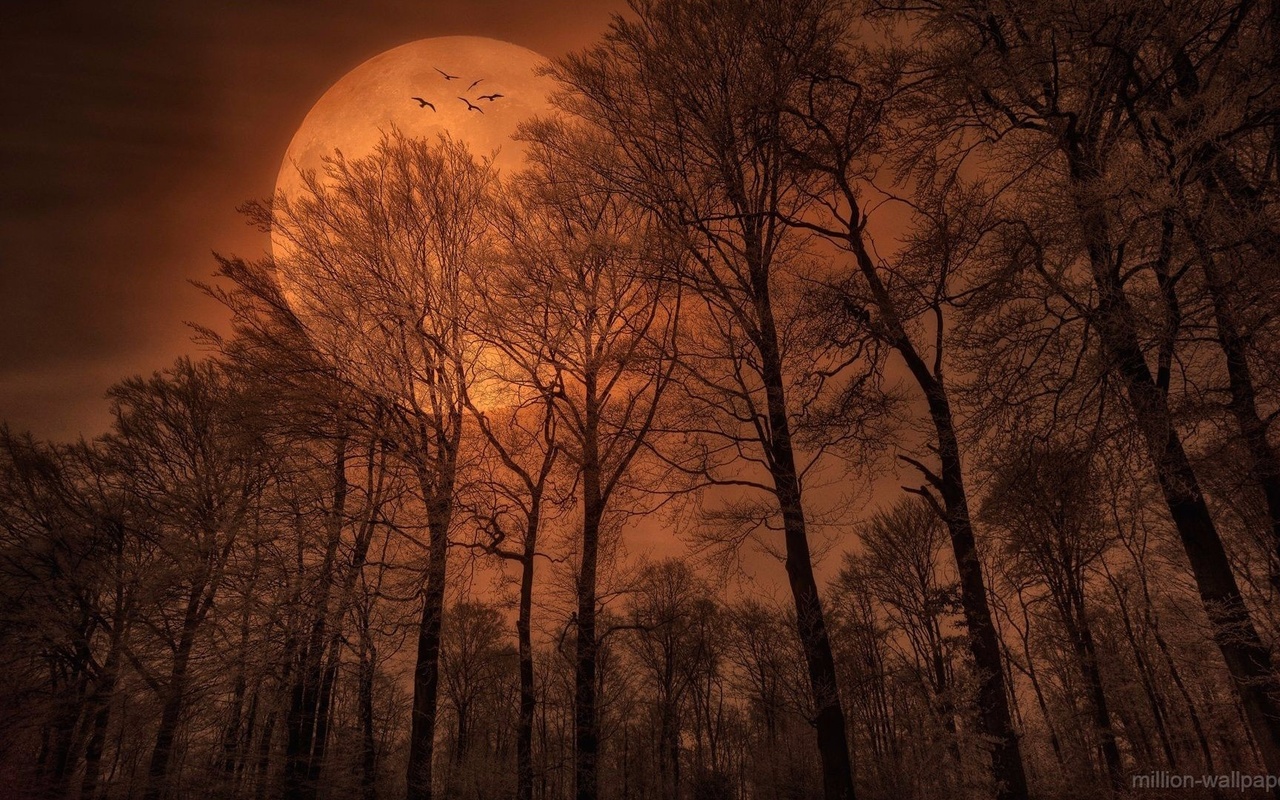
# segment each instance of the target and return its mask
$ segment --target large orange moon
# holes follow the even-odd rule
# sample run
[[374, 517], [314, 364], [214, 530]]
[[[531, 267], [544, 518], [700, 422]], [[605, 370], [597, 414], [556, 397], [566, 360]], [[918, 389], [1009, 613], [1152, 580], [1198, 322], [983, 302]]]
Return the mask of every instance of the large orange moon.
[[[448, 36], [419, 40], [390, 49], [358, 65], [328, 89], [307, 114], [290, 143], [276, 181], [276, 192], [295, 198], [303, 189], [301, 172], [312, 170], [323, 175], [323, 159], [339, 149], [350, 160], [370, 154], [384, 133], [395, 127], [408, 136], [433, 140], [443, 133], [465, 142], [478, 158], [498, 153], [495, 163], [503, 172], [518, 168], [523, 158], [523, 147], [511, 138], [520, 122], [550, 110], [549, 99], [556, 87], [554, 80], [534, 73], [546, 59], [529, 49], [500, 40], [471, 36]], [[423, 106], [413, 97], [419, 97], [435, 106]], [[277, 242], [272, 244], [277, 256], [282, 255]]]

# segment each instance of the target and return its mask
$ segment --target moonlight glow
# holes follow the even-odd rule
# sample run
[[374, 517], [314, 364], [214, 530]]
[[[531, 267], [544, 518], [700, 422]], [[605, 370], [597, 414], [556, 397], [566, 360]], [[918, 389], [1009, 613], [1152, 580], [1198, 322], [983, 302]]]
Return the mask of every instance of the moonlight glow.
[[[548, 99], [555, 85], [551, 79], [534, 74], [545, 59], [529, 49], [494, 39], [469, 36], [451, 36], [419, 40], [391, 49], [362, 63], [335, 83], [310, 110], [290, 143], [276, 182], [276, 191], [292, 197], [302, 189], [301, 171], [322, 170], [323, 158], [338, 150], [352, 160], [371, 153], [384, 132], [397, 128], [410, 137], [434, 139], [443, 133], [466, 142], [477, 157], [498, 152], [497, 165], [508, 170], [520, 166], [523, 147], [510, 138], [521, 121], [549, 110]], [[413, 97], [419, 97], [435, 106], [423, 106]], [[273, 240], [273, 248], [280, 257], [280, 243]]]

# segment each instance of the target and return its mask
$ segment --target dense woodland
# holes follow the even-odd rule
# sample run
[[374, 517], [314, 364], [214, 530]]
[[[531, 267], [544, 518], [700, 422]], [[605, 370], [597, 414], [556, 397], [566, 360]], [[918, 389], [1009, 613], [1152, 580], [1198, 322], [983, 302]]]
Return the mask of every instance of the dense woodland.
[[[637, 0], [593, 46], [553, 62], [557, 111], [522, 128], [528, 168], [506, 173], [454, 140], [416, 141], [393, 131], [365, 158], [333, 157], [300, 195], [246, 205], [248, 219], [271, 233], [275, 258], [221, 258], [206, 291], [228, 307], [232, 327], [198, 327], [201, 357], [113, 387], [111, 430], [93, 441], [48, 442], [5, 428], [0, 444], [0, 795], [16, 798], [473, 798], [655, 800], [1098, 797], [1134, 792], [1134, 774], [1279, 773], [1280, 455], [1273, 427], [1280, 400], [1280, 4], [1272, 0], [916, 0]], [[778, 593], [739, 574], [764, 560], [779, 578]], [[671, 542], [654, 555], [627, 546], [640, 529]]]

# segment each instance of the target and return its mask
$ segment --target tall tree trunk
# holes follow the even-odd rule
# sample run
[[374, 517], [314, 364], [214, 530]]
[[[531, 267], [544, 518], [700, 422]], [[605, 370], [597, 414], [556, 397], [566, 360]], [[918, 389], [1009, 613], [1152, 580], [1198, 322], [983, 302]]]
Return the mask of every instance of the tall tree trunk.
[[358, 685], [358, 701], [360, 720], [361, 742], [361, 778], [360, 783], [362, 800], [376, 800], [377, 792], [377, 744], [374, 709], [374, 683], [376, 672], [376, 653], [367, 619], [362, 617], [360, 629], [360, 647]]
[[[96, 706], [91, 729], [85, 749], [85, 768], [80, 787], [80, 800], [94, 800], [98, 792], [102, 758], [111, 716], [111, 709], [118, 681], [126, 629], [130, 622], [134, 603], [130, 585], [124, 574], [118, 570], [115, 583], [115, 602], [110, 625], [109, 648], [103, 663], [98, 685], [95, 691], [92, 705]], [[123, 531], [121, 526], [113, 525], [116, 564], [123, 563]]]
[[1013, 726], [1000, 656], [999, 642], [988, 602], [986, 587], [967, 502], [957, 440], [945, 390], [940, 383], [935, 383], [930, 407], [939, 441], [939, 455], [942, 467], [940, 491], [961, 586], [961, 601], [968, 634], [967, 638], [977, 671], [978, 683], [977, 697], [981, 730], [992, 741], [991, 760], [998, 800], [1024, 800], [1028, 792], [1018, 735]]
[[961, 768], [962, 761], [957, 732], [955, 703], [952, 699], [948, 666], [942, 646], [941, 632], [937, 625], [937, 618], [929, 621], [930, 629], [929, 634], [931, 663], [936, 691], [935, 707], [942, 723], [947, 740], [947, 749], [957, 769]]
[[[96, 796], [101, 768], [101, 762], [110, 720], [110, 705], [112, 697], [109, 693], [93, 715], [92, 728], [85, 749], [85, 767], [80, 786], [80, 800], [91, 800]], [[114, 687], [114, 677], [112, 683]]]
[[[425, 575], [413, 684], [412, 718], [406, 781], [406, 800], [430, 800], [433, 796], [433, 775], [440, 678], [441, 632], [444, 612], [449, 532], [452, 520], [458, 448], [462, 432], [461, 408], [449, 407], [445, 413], [415, 420], [414, 434], [418, 456], [414, 466], [424, 502], [429, 535], [427, 569]], [[457, 381], [461, 386], [465, 378], [455, 363]]]
[[428, 511], [429, 541], [429, 554], [418, 634], [407, 789], [407, 800], [431, 800], [433, 791], [433, 770], [440, 676], [441, 631], [444, 611], [449, 519], [452, 488], [450, 484], [450, 495], [433, 497], [431, 501], [434, 508]]
[[1093, 635], [1085, 607], [1082, 587], [1076, 587], [1071, 598], [1062, 598], [1060, 605], [1068, 635], [1076, 652], [1077, 662], [1084, 680], [1093, 725], [1111, 789], [1114, 794], [1125, 790], [1121, 757], [1101, 676]]
[[[336, 625], [330, 643], [332, 670], [328, 677], [327, 693], [331, 695], [337, 672], [337, 660], [342, 642], [342, 623], [354, 602], [356, 584], [362, 577], [384, 498], [382, 481], [385, 477], [387, 451], [371, 441], [367, 450], [366, 473], [367, 505], [364, 519], [356, 534], [350, 563], [346, 569], [338, 606], [335, 612]], [[361, 770], [360, 787], [362, 800], [374, 800], [377, 793], [377, 742], [374, 718], [374, 685], [377, 653], [372, 637], [366, 607], [360, 606], [357, 614], [359, 646], [357, 674], [357, 711], [360, 723], [361, 741]], [[327, 722], [326, 734], [320, 738], [327, 741]]]
[[223, 731], [219, 768], [227, 782], [233, 782], [238, 771], [242, 757], [245, 723], [245, 703], [248, 691], [247, 679], [241, 664], [233, 681], [230, 718]]
[[[1206, 288], [1212, 302], [1218, 342], [1225, 358], [1231, 397], [1229, 408], [1237, 423], [1245, 446], [1249, 474], [1264, 496], [1270, 524], [1270, 576], [1273, 587], [1280, 592], [1280, 457], [1268, 439], [1268, 426], [1258, 409], [1255, 384], [1248, 356], [1248, 346], [1230, 290], [1230, 278], [1215, 257], [1201, 222], [1186, 214], [1186, 226], [1201, 263]], [[1248, 180], [1220, 140], [1213, 138], [1203, 142], [1192, 154], [1193, 162], [1199, 166], [1199, 178], [1211, 205], [1229, 218], [1266, 219], [1260, 192]], [[1176, 92], [1194, 109], [1199, 102], [1203, 86], [1195, 64], [1185, 49], [1174, 53], [1172, 63]], [[1272, 225], [1266, 223], [1248, 232], [1245, 239], [1264, 261], [1274, 264], [1280, 251]], [[1280, 56], [1275, 56], [1280, 14], [1272, 3], [1263, 41], [1273, 49], [1272, 64], [1280, 63]], [[1198, 110], [1175, 126], [1178, 131], [1204, 123], [1203, 111]], [[1273, 139], [1272, 148], [1280, 146], [1280, 139]]]
[[1243, 442], [1249, 476], [1261, 491], [1268, 512], [1270, 579], [1272, 586], [1280, 593], [1280, 458], [1268, 439], [1268, 425], [1263, 419], [1258, 407], [1256, 386], [1248, 356], [1248, 343], [1241, 329], [1230, 294], [1229, 281], [1195, 223], [1189, 225], [1205, 279], [1205, 285], [1213, 304], [1217, 340], [1225, 358], [1231, 399], [1228, 407], [1236, 422]]
[[256, 774], [254, 796], [256, 800], [266, 800], [271, 786], [271, 757], [277, 714], [276, 710], [271, 710], [267, 715], [259, 740], [258, 746], [257, 761], [254, 768]]
[[102, 760], [119, 671], [119, 662], [121, 654], [120, 640], [122, 636], [123, 616], [118, 614], [113, 623], [110, 648], [104, 661], [98, 685], [88, 707], [94, 709], [91, 728], [84, 755], [85, 766], [80, 785], [80, 800], [93, 800], [97, 792]]
[[310, 621], [308, 637], [299, 654], [299, 664], [294, 674], [290, 708], [286, 717], [287, 743], [285, 777], [285, 799], [290, 800], [314, 800], [318, 793], [317, 781], [323, 758], [323, 743], [317, 748], [317, 736], [327, 699], [324, 694], [325, 660], [330, 637], [329, 626], [330, 599], [332, 594], [336, 559], [346, 519], [346, 501], [349, 491], [347, 475], [347, 438], [343, 436], [336, 441], [332, 467], [332, 504], [327, 513], [327, 536], [324, 553], [314, 583], [316, 594], [309, 605]]
[[468, 702], [459, 702], [455, 709], [457, 716], [456, 737], [453, 758], [455, 766], [460, 766], [464, 763], [470, 744], [470, 723], [469, 718], [470, 710]]
[[575, 748], [575, 797], [579, 800], [596, 800], [598, 793], [598, 765], [597, 658], [598, 645], [596, 627], [597, 578], [600, 525], [603, 513], [596, 432], [598, 423], [594, 409], [589, 407], [582, 480], [584, 504], [581, 559], [577, 584], [577, 622], [576, 627], [574, 732]]
[[1212, 749], [1192, 696], [1181, 675], [1173, 658], [1167, 643], [1159, 629], [1157, 621], [1151, 613], [1149, 596], [1148, 595], [1146, 613], [1149, 628], [1164, 659], [1171, 678], [1184, 701], [1203, 761], [1205, 772], [1212, 775], [1216, 770]]
[[657, 747], [659, 751], [658, 756], [661, 794], [665, 800], [679, 800], [679, 762], [680, 742], [678, 724], [676, 714], [670, 702], [664, 702], [660, 717]]
[[1161, 632], [1150, 589], [1146, 567], [1140, 554], [1126, 542], [1126, 550], [1130, 553], [1139, 579], [1138, 584], [1142, 594], [1142, 617], [1145, 628], [1150, 632], [1162, 656], [1169, 674], [1185, 704], [1203, 761], [1206, 774], [1212, 774], [1216, 772], [1212, 749], [1202, 723], [1193, 698], [1182, 677], [1166, 641]]
[[[239, 654], [236, 664], [232, 693], [231, 714], [222, 736], [221, 770], [228, 785], [233, 784], [244, 758], [246, 731], [252, 724], [252, 720], [245, 722], [245, 703], [248, 691], [247, 663], [251, 630], [251, 605], [247, 599], [253, 595], [257, 574], [255, 569], [245, 590], [245, 601], [241, 612]], [[256, 546], [253, 560], [257, 563], [259, 556]]]
[[[1025, 716], [1016, 687], [1016, 682], [1014, 678], [1014, 670], [1020, 668], [1015, 662], [1011, 649], [1001, 634], [999, 638], [1005, 667], [1005, 683], [1009, 693], [1009, 700], [1012, 721], [1017, 725], [1017, 730], [1026, 730], [1026, 723]], [[1059, 761], [1061, 762], [1060, 753], [1057, 752], [1057, 745], [1056, 736], [1051, 732], [1051, 741]], [[1033, 765], [1028, 774], [1029, 783], [1035, 783], [1036, 775]]]
[[167, 794], [167, 781], [177, 729], [185, 706], [189, 661], [194, 645], [196, 632], [201, 616], [200, 609], [204, 588], [202, 583], [197, 583], [189, 595], [183, 626], [175, 652], [169, 680], [165, 690], [160, 721], [148, 770], [147, 784], [144, 793], [144, 800], [159, 800]]
[[914, 344], [894, 300], [881, 279], [863, 241], [860, 230], [849, 232], [847, 238], [860, 272], [870, 288], [890, 345], [899, 353], [925, 396], [937, 441], [941, 472], [935, 475], [923, 468], [926, 477], [942, 498], [942, 508], [960, 581], [962, 608], [966, 624], [968, 645], [977, 671], [978, 720], [980, 731], [991, 743], [991, 770], [998, 800], [1025, 800], [1029, 794], [1018, 734], [1014, 728], [1010, 712], [998, 637], [992, 616], [968, 504], [960, 448], [946, 386], [941, 376], [941, 351], [935, 357], [935, 369], [931, 369]]
[[1119, 584], [1108, 570], [1106, 574], [1116, 599], [1125, 636], [1134, 657], [1139, 679], [1148, 703], [1166, 764], [1171, 769], [1177, 769], [1178, 763], [1168, 732], [1166, 705], [1157, 691], [1148, 655], [1144, 652], [1134, 627], [1129, 604]]
[[293, 671], [294, 681], [290, 694], [290, 705], [285, 717], [286, 741], [284, 780], [284, 800], [313, 800], [315, 790], [307, 781], [315, 723], [315, 684], [319, 681], [312, 663], [315, 657], [309, 652], [309, 647], [304, 645], [299, 654], [302, 663]]
[[49, 737], [43, 765], [46, 776], [45, 794], [52, 798], [61, 798], [67, 795], [74, 767], [73, 760], [75, 752], [76, 728], [80, 718], [81, 705], [79, 701], [80, 693], [72, 689], [55, 700], [57, 710], [51, 725], [44, 730]]
[[1061, 740], [1054, 723], [1054, 716], [1050, 712], [1031, 649], [1030, 640], [1030, 616], [1027, 604], [1021, 590], [1018, 590], [1018, 598], [1025, 626], [1020, 628], [1015, 623], [1011, 623], [1019, 632], [1019, 638], [1023, 655], [1026, 660], [1026, 673], [1030, 681], [1050, 739], [1051, 748], [1060, 767], [1065, 767], [1066, 763]]
[[238, 761], [233, 778], [235, 790], [239, 792], [246, 782], [247, 778], [252, 777], [254, 768], [252, 748], [256, 729], [259, 724], [259, 716], [264, 702], [263, 697], [264, 688], [263, 679], [259, 678], [253, 687], [245, 716], [239, 749]]
[[308, 762], [307, 783], [310, 788], [307, 796], [314, 797], [318, 791], [319, 783], [325, 763], [334, 705], [334, 688], [336, 684], [339, 666], [341, 641], [340, 633], [335, 632], [328, 651], [329, 655], [321, 679], [316, 701], [315, 726], [311, 756]]
[[761, 372], [766, 395], [769, 425], [770, 468], [783, 525], [786, 558], [785, 566], [795, 608], [799, 638], [806, 663], [823, 778], [824, 800], [852, 800], [855, 795], [845, 719], [838, 690], [838, 680], [818, 588], [813, 571], [800, 485], [791, 438], [780, 351], [767, 287], [761, 286], [756, 289], [760, 335]]
[[532, 601], [538, 528], [540, 524], [539, 507], [541, 499], [535, 496], [531, 500], [532, 511], [528, 521], [521, 563], [521, 581], [517, 627], [520, 691], [520, 702], [517, 732], [517, 800], [532, 800], [534, 780], [533, 753], [534, 720], [537, 703], [531, 632]]

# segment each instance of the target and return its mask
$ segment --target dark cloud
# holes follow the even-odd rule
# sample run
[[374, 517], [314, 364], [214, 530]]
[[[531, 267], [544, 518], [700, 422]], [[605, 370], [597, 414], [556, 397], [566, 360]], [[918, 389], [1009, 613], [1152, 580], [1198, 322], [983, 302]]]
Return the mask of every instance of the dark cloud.
[[442, 3], [401, 0], [373, 2], [241, 2], [135, 0], [129, 3], [59, 2], [9, 4], [0, 14], [0, 109], [0, 354], [0, 419], [47, 436], [94, 435], [105, 421], [104, 389], [119, 377], [160, 368], [192, 347], [184, 320], [218, 323], [222, 314], [187, 283], [212, 271], [211, 250], [256, 255], [266, 244], [233, 211], [243, 200], [268, 195], [284, 148], [311, 104], [342, 74], [375, 54], [408, 41], [439, 35], [470, 34], [505, 39], [552, 57], [590, 42], [622, 6], [618, 0]]

